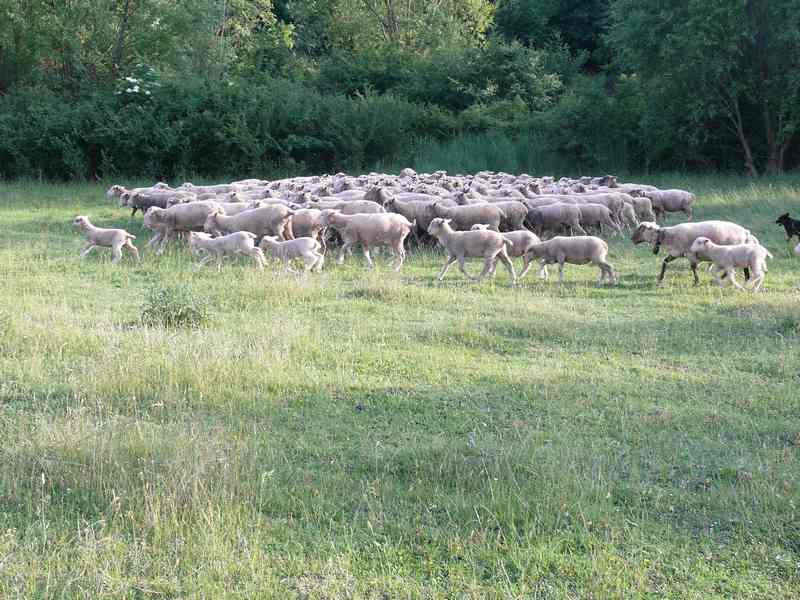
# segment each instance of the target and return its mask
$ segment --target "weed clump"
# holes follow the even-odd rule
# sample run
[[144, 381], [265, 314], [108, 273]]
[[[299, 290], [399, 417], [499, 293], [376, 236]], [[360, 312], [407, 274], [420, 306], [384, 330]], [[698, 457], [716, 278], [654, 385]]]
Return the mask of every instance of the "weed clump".
[[188, 288], [183, 286], [174, 287], [155, 287], [148, 290], [143, 307], [141, 317], [141, 323], [146, 326], [172, 328], [199, 328], [208, 322], [210, 316], [207, 301], [191, 294]]

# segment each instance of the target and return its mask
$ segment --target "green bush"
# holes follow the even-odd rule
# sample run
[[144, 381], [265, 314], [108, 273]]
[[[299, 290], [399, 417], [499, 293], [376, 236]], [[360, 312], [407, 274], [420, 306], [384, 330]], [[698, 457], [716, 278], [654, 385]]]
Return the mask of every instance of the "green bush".
[[147, 293], [141, 315], [141, 323], [146, 326], [172, 328], [197, 328], [205, 324], [209, 318], [209, 310], [205, 300], [191, 294], [186, 287], [157, 287], [150, 289]]

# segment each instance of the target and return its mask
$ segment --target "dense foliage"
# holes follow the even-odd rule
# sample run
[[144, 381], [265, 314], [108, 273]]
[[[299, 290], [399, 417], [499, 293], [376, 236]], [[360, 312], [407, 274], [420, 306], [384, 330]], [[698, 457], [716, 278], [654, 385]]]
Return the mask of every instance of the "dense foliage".
[[679, 0], [666, 5], [656, 0], [434, 0], [103, 0], [39, 2], [28, 0], [0, 0], [0, 177], [82, 178], [131, 175], [159, 177], [364, 169], [393, 162], [415, 164], [439, 148], [479, 136], [498, 140], [514, 155], [526, 153], [547, 159], [522, 161], [531, 168], [631, 171], [681, 169], [777, 173], [798, 166], [797, 130], [800, 119], [800, 11], [795, 0]]

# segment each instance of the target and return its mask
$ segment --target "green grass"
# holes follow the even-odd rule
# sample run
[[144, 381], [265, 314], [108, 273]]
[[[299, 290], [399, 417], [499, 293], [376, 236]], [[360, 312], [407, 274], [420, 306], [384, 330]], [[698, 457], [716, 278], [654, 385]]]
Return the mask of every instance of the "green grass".
[[[282, 275], [276, 266], [261, 274], [244, 261], [199, 271], [183, 248], [112, 267], [106, 250], [79, 260], [80, 239], [69, 223], [75, 214], [88, 213], [97, 224], [127, 226], [127, 212], [104, 202], [100, 185], [0, 185], [0, 598], [797, 598], [800, 584], [800, 266], [773, 220], [788, 208], [799, 213], [800, 179], [671, 178], [649, 179], [698, 191], [697, 218], [726, 217], [750, 227], [773, 253], [764, 293], [754, 295], [713, 287], [706, 272], [695, 289], [686, 263], [676, 262], [661, 289], [653, 285], [660, 263], [647, 249], [615, 238], [609, 254], [622, 279], [616, 288], [597, 288], [595, 268], [569, 266], [564, 287], [530, 278], [513, 290], [501, 268], [494, 283], [470, 284], [454, 268], [441, 286], [434, 279], [444, 257], [436, 251], [414, 252], [400, 275], [384, 266], [368, 274], [359, 255], [306, 280]], [[144, 327], [140, 321], [148, 293], [169, 287], [197, 299], [207, 319], [196, 327]], [[141, 247], [148, 237], [139, 219], [130, 228]]]

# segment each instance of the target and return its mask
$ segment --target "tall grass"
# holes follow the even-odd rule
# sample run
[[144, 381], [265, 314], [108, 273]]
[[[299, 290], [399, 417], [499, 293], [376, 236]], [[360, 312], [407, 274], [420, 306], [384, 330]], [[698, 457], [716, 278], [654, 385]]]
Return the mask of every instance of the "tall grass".
[[[309, 278], [285, 277], [277, 265], [262, 274], [244, 261], [199, 271], [183, 248], [113, 267], [106, 253], [78, 259], [79, 237], [69, 224], [74, 214], [88, 213], [98, 225], [128, 226], [142, 246], [149, 234], [123, 210], [105, 203], [101, 186], [4, 185], [0, 189], [0, 436], [0, 598], [520, 598], [794, 598], [800, 586], [800, 396], [797, 391], [800, 362], [800, 269], [773, 218], [796, 203], [800, 186], [797, 177], [749, 182], [731, 177], [688, 178], [677, 174], [652, 179], [698, 191], [697, 218], [731, 218], [748, 226], [774, 252], [763, 295], [713, 288], [707, 275], [696, 289], [686, 266], [675, 262], [663, 287], [653, 286], [660, 261], [646, 249], [612, 238], [610, 255], [622, 278], [618, 287], [597, 288], [593, 268], [569, 267], [563, 287], [530, 279], [514, 290], [502, 272], [493, 283], [473, 285], [454, 272], [440, 285], [433, 279], [444, 258], [438, 250], [414, 250], [400, 275], [381, 263], [369, 274], [358, 255]], [[177, 287], [209, 309], [203, 328], [147, 327], [137, 324], [149, 291]]]

